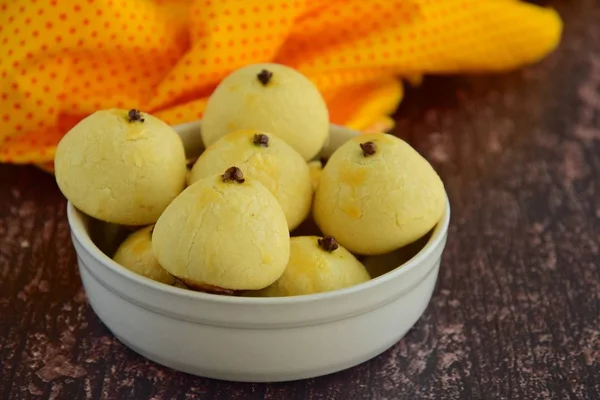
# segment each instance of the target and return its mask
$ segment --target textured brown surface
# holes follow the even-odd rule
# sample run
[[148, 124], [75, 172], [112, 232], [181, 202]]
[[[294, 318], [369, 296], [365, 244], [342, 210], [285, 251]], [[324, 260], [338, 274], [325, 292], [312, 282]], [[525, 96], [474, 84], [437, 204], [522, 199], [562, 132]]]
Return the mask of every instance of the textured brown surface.
[[65, 216], [65, 203], [50, 176], [33, 168], [0, 167], [0, 399], [335, 399], [498, 399], [600, 399], [600, 22], [600, 5], [596, 0], [554, 2], [566, 19], [565, 39], [559, 51], [539, 65], [503, 76], [431, 79], [422, 88], [410, 92], [398, 113], [398, 131], [432, 161], [446, 183], [453, 208], [453, 221], [438, 286], [426, 314], [400, 343], [382, 355], [356, 368], [319, 379], [280, 384], [237, 384], [198, 378], [163, 368], [136, 355], [114, 339], [88, 306], [79, 280]]

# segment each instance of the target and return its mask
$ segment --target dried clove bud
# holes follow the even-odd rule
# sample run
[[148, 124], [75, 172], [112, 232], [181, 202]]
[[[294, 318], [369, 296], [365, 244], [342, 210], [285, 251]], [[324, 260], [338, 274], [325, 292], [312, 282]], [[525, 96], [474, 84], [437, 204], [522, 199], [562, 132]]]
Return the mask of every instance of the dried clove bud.
[[366, 157], [373, 155], [376, 153], [377, 147], [375, 143], [370, 141], [369, 142], [361, 143], [360, 146], [363, 152], [363, 155]]
[[272, 72], [265, 69], [263, 69], [257, 76], [258, 80], [265, 86], [269, 83], [273, 75], [273, 73]]
[[136, 121], [143, 122], [145, 121], [140, 111], [136, 109], [130, 109], [128, 113], [128, 122], [134, 122]]
[[331, 236], [325, 236], [322, 238], [318, 239], [318, 245], [324, 250], [331, 253], [339, 247], [335, 239]]
[[232, 167], [228, 168], [222, 176], [223, 183], [224, 182], [233, 181], [239, 183], [243, 183], [245, 180], [242, 171], [238, 168], [234, 166], [235, 167]]
[[254, 137], [253, 144], [257, 146], [264, 147], [268, 147], [269, 145], [269, 138], [267, 135], [263, 134], [255, 134]]

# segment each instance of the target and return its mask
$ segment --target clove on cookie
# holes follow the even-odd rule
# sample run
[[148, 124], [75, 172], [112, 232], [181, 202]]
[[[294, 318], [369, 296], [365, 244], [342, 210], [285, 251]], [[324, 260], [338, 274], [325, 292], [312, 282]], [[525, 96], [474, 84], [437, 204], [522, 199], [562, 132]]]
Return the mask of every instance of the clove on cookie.
[[367, 157], [375, 154], [377, 150], [377, 147], [375, 143], [371, 141], [367, 141], [369, 142], [360, 143], [360, 147], [362, 151], [364, 156]]
[[128, 122], [142, 122], [142, 124], [145, 120], [142, 115], [140, 111], [136, 109], [130, 109], [128, 113]]
[[333, 237], [331, 236], [324, 236], [323, 238], [319, 238], [318, 241], [318, 245], [324, 250], [330, 253], [337, 249], [339, 247], [337, 243]]
[[224, 182], [233, 182], [242, 183], [245, 181], [243, 173], [240, 169], [234, 166], [229, 168], [228, 168], [222, 176], [223, 183]]
[[263, 134], [255, 134], [253, 140], [253, 144], [260, 147], [268, 147], [269, 145], [269, 138], [267, 135]]
[[260, 82], [265, 86], [269, 83], [273, 75], [273, 74], [271, 71], [264, 69], [262, 71], [257, 74], [257, 77]]

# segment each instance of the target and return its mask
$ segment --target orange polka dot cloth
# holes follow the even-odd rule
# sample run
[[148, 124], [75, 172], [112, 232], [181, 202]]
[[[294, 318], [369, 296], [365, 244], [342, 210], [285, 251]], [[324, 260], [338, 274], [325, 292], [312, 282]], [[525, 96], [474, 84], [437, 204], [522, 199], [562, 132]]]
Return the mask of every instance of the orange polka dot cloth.
[[423, 74], [499, 71], [514, 68], [540, 60], [557, 46], [562, 32], [562, 23], [555, 10], [513, 0], [138, 0], [0, 0], [0, 162], [34, 164], [50, 169], [58, 140], [78, 121], [96, 110], [114, 107], [139, 109], [153, 114], [173, 125], [201, 118], [208, 97], [222, 78], [235, 69], [250, 63], [270, 61], [292, 66], [310, 78], [321, 91], [328, 104], [332, 122], [365, 131], [390, 129], [392, 123], [388, 116], [397, 106], [403, 95], [403, 81], [418, 82]]

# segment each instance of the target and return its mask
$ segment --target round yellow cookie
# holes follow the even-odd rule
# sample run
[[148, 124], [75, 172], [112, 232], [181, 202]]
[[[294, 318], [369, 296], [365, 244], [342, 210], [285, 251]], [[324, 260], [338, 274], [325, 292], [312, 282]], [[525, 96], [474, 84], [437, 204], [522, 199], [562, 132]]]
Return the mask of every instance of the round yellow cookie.
[[274, 283], [268, 287], [256, 293], [257, 296], [272, 297], [304, 295], [331, 291], [352, 286], [370, 280], [369, 274], [363, 265], [349, 252], [343, 247], [338, 245], [332, 237], [321, 238], [316, 236], [300, 236], [290, 238], [290, 259], [283, 275]]
[[309, 214], [312, 201], [311, 179], [308, 165], [304, 160], [295, 150], [282, 140], [274, 135], [254, 130], [243, 130], [228, 134], [212, 145], [208, 147], [195, 163], [189, 177], [190, 184], [223, 171], [229, 166], [235, 165], [241, 169], [246, 177], [260, 182], [277, 198], [285, 215], [290, 230], [295, 229]]
[[232, 166], [221, 175], [214, 175], [196, 182], [185, 189], [167, 208], [156, 223], [152, 239], [153, 250], [162, 267], [189, 286], [201, 290], [224, 293], [229, 291], [262, 289], [281, 277], [289, 258], [289, 233], [284, 214], [277, 200], [265, 186], [253, 179], [244, 177], [240, 169]]
[[151, 240], [153, 226], [149, 226], [138, 230], [127, 237], [119, 247], [114, 255], [113, 260], [122, 266], [138, 274], [153, 280], [170, 285], [175, 283], [175, 278], [161, 267], [153, 252]]
[[125, 225], [147, 225], [155, 222], [170, 202], [184, 189], [186, 176], [186, 161], [183, 143], [175, 131], [162, 121], [150, 115], [133, 110], [110, 109], [95, 112], [81, 121], [67, 133], [58, 144], [54, 160], [56, 180], [61, 191], [73, 205], [88, 215], [103, 221]]
[[397, 137], [383, 133], [361, 135], [345, 143], [334, 153], [325, 166], [315, 195], [313, 213], [314, 219], [324, 234], [331, 235], [350, 251], [357, 254], [374, 255], [389, 252], [413, 242], [427, 233], [440, 219], [445, 207], [445, 191], [442, 181], [427, 160], [409, 145]]
[[271, 63], [264, 63], [245, 66], [228, 75], [218, 86], [208, 100], [202, 122], [202, 138], [205, 146], [210, 146], [226, 134], [242, 129], [253, 129], [273, 133], [288, 143], [306, 160], [312, 159], [322, 148], [328, 136], [329, 118], [326, 104], [319, 91], [311, 81], [299, 72], [287, 66]]

